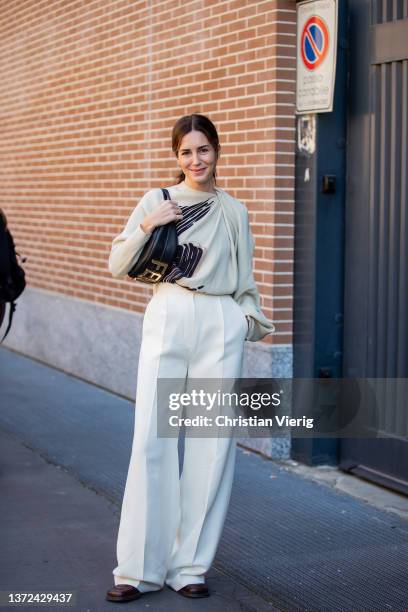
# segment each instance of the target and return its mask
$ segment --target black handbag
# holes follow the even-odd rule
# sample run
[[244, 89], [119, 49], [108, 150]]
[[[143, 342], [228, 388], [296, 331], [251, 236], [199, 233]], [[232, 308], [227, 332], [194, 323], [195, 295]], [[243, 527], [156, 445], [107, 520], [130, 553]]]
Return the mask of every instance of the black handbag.
[[[173, 221], [163, 225], [159, 226], [154, 229], [151, 236], [145, 245], [137, 261], [128, 273], [129, 277], [145, 283], [154, 284], [160, 282], [171, 264], [175, 256], [178, 243], [178, 239], [175, 222]], [[164, 199], [170, 200], [171, 198], [168, 189], [162, 188]]]

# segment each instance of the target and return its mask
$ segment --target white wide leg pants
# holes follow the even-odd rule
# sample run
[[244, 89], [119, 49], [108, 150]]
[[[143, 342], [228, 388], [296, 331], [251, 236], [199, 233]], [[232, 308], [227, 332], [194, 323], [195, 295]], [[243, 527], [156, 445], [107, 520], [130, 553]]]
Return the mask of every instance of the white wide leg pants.
[[186, 438], [182, 475], [179, 479], [178, 438], [157, 438], [156, 378], [188, 379], [193, 378], [239, 378], [241, 374], [244, 341], [247, 330], [247, 321], [240, 307], [229, 295], [215, 296], [192, 291], [172, 283], [160, 283], [154, 286], [154, 294], [147, 306], [143, 323], [143, 333], [139, 359], [134, 438], [122, 507], [117, 546], [118, 565], [113, 571], [115, 584], [131, 584], [143, 592], [158, 590], [166, 583], [176, 590], [193, 583], [202, 583], [215, 555], [229, 504], [235, 464], [236, 439], [231, 437]]

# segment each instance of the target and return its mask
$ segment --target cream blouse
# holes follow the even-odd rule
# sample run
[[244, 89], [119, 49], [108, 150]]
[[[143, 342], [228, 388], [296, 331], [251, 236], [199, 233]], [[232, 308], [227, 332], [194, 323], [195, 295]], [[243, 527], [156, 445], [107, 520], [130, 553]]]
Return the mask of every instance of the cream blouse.
[[[189, 289], [216, 295], [230, 294], [249, 318], [249, 327], [246, 338], [250, 341], [256, 341], [275, 331], [275, 327], [265, 316], [260, 307], [260, 297], [253, 277], [252, 264], [254, 241], [249, 225], [248, 212], [246, 206], [219, 187], [215, 188], [216, 194], [192, 189], [184, 182], [168, 187], [171, 199], [178, 202], [184, 217], [176, 222], [179, 245], [174, 262], [161, 282], [173, 282]], [[154, 188], [145, 193], [131, 214], [123, 231], [113, 239], [108, 268], [114, 277], [126, 276], [128, 271], [133, 267], [150, 236], [141, 229], [140, 224], [144, 217], [152, 212], [163, 200], [162, 189]]]

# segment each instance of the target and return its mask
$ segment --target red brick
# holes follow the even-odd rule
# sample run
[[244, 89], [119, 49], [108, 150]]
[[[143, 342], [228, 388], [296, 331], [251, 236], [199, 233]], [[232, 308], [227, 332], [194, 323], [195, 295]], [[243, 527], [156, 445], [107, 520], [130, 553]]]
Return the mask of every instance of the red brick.
[[120, 232], [134, 207], [148, 188], [172, 184], [178, 168], [169, 145], [172, 125], [179, 116], [194, 111], [209, 115], [219, 130], [222, 150], [217, 183], [246, 204], [256, 245], [254, 270], [266, 315], [273, 319], [279, 332], [265, 342], [286, 343], [292, 342], [291, 318], [292, 314], [295, 130], [295, 44], [296, 2], [288, 0], [217, 0], [188, 12], [175, 0], [153, 3], [150, 13], [145, 2], [118, 0], [99, 2], [40, 3], [30, 0], [5, 4], [0, 25], [2, 62], [0, 72], [3, 113], [1, 161], [2, 175], [0, 206], [5, 210], [20, 253], [28, 257], [26, 265], [28, 285], [142, 313], [152, 290], [127, 279], [112, 279], [107, 263], [113, 237]]

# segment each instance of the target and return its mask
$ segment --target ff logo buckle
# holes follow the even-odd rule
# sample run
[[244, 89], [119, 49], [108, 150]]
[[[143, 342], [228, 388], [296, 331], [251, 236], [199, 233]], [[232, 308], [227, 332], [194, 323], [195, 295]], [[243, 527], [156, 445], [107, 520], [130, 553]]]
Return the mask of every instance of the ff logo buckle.
[[159, 282], [164, 275], [167, 269], [169, 264], [161, 262], [157, 260], [152, 260], [152, 263], [155, 264], [156, 269], [152, 270], [147, 267], [142, 274], [137, 277], [139, 281], [140, 280], [145, 282], [154, 283]]

